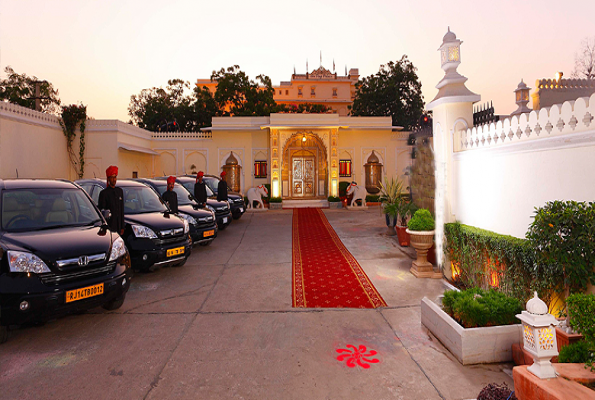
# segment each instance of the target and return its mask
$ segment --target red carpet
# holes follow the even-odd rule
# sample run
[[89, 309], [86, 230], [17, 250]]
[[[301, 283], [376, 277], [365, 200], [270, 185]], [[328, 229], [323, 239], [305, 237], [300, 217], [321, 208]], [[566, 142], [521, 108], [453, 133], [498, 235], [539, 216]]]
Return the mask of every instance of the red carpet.
[[386, 304], [358, 263], [345, 247], [329, 223], [322, 211], [317, 208], [302, 208], [293, 210], [293, 307], [326, 308], [374, 308], [386, 306]]

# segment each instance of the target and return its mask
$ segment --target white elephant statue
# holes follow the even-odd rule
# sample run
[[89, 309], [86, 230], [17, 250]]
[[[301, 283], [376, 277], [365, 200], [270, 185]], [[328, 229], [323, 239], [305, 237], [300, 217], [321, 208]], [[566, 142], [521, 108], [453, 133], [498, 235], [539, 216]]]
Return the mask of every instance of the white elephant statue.
[[349, 195], [353, 194], [353, 198], [350, 204], [350, 207], [357, 206], [356, 200], [361, 200], [362, 204], [362, 208], [366, 206], [366, 200], [367, 192], [365, 188], [360, 186], [358, 186], [356, 182], [352, 182], [350, 186], [349, 185], [346, 191], [347, 195]]
[[250, 188], [247, 192], [248, 203], [247, 207], [248, 209], [253, 208], [253, 201], [257, 201], [260, 205], [260, 208], [264, 208], [264, 204], [262, 200], [262, 196], [267, 197], [268, 195], [268, 191], [264, 184], [256, 187]]

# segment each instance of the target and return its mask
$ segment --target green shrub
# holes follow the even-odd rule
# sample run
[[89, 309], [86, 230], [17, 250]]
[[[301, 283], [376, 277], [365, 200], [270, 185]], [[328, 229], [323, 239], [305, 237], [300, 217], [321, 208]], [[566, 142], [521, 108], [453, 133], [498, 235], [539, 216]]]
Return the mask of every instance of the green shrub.
[[328, 199], [329, 202], [339, 202], [341, 201], [339, 197], [333, 196], [329, 196]]
[[585, 340], [583, 340], [561, 347], [558, 358], [558, 362], [563, 363], [587, 363], [590, 359], [591, 351], [588, 344]]
[[268, 184], [264, 184], [264, 185], [267, 190], [268, 195], [267, 197], [263, 197], [263, 199], [267, 199], [267, 200], [272, 196], [271, 185], [271, 184], [266, 183]]
[[519, 322], [515, 314], [520, 314], [524, 308], [523, 303], [517, 299], [507, 296], [492, 289], [487, 291], [477, 288], [474, 288], [461, 291], [446, 291], [442, 302], [444, 311], [465, 328], [518, 324]]
[[339, 196], [341, 197], [345, 197], [347, 196], [346, 191], [348, 187], [351, 183], [350, 181], [340, 181], [339, 184]]
[[282, 203], [282, 198], [280, 197], [272, 197], [269, 199], [269, 203]]
[[413, 231], [430, 231], [435, 229], [435, 223], [434, 219], [428, 209], [418, 209], [415, 213], [411, 219], [408, 223], [408, 228]]
[[[549, 304], [556, 286], [557, 277], [552, 275], [552, 271], [544, 268], [535, 262], [535, 255], [529, 241], [457, 223], [445, 224], [445, 243], [444, 252], [452, 264], [453, 269], [457, 269], [459, 274], [456, 279], [459, 285], [466, 288], [475, 287], [486, 289], [496, 285], [496, 290], [525, 302], [532, 297], [534, 290], [538, 291], [539, 297]], [[497, 277], [498, 282], [492, 282], [493, 277]]]
[[568, 308], [569, 320], [570, 325], [578, 332], [584, 336], [585, 345], [589, 350], [587, 353], [587, 358], [584, 362], [589, 366], [590, 366], [592, 371], [595, 371], [595, 294], [572, 294], [567, 298], [566, 303]]
[[380, 196], [378, 195], [366, 195], [366, 202], [379, 202]]

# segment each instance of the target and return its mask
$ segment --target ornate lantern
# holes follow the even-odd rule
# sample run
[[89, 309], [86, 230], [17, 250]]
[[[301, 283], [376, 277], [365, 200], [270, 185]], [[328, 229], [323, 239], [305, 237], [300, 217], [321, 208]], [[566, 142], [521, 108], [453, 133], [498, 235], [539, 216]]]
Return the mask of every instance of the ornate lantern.
[[448, 28], [448, 32], [444, 35], [443, 39], [443, 43], [439, 49], [441, 53], [441, 66], [444, 71], [448, 73], [449, 70], [456, 70], [461, 61], [460, 54], [460, 45], [463, 43], [455, 37], [457, 36]]
[[538, 296], [536, 291], [534, 297], [527, 302], [525, 311], [515, 316], [522, 321], [524, 348], [534, 357], [534, 363], [527, 369], [541, 379], [556, 378], [556, 373], [550, 362], [551, 358], [558, 355], [555, 328], [558, 322], [553, 315], [549, 314], [547, 306]]
[[227, 159], [225, 164], [222, 168], [226, 173], [225, 179], [228, 185], [231, 190], [236, 192], [240, 192], [241, 181], [240, 177], [241, 167], [238, 163], [237, 159], [234, 155], [232, 150], [230, 155]]
[[518, 115], [523, 113], [527, 113], [532, 111], [527, 105], [529, 101], [529, 92], [531, 88], [527, 87], [527, 86], [522, 79], [517, 88], [514, 92], [515, 92], [516, 103], [518, 107], [511, 115]]
[[376, 194], [380, 192], [380, 184], [382, 180], [382, 170], [383, 164], [380, 163], [378, 158], [373, 150], [371, 155], [368, 157], [367, 162], [364, 166], [365, 170], [365, 187], [368, 192], [372, 194]]

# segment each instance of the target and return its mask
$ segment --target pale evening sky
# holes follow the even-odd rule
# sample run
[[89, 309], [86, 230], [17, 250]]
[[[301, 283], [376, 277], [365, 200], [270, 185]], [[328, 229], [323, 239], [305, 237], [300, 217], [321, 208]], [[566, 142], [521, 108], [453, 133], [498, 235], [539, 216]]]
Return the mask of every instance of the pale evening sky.
[[0, 0], [0, 77], [5, 78], [4, 68], [9, 65], [16, 71], [50, 81], [58, 90], [63, 104], [82, 103], [88, 106], [88, 115], [98, 119], [130, 120], [127, 111], [131, 96], [145, 88], [165, 86], [168, 79], [180, 78], [194, 83], [198, 78], [209, 78], [213, 70], [237, 64], [253, 79], [259, 74], [269, 75], [274, 85], [290, 79], [294, 66], [298, 73], [305, 73], [307, 58], [310, 71], [319, 66], [320, 50], [324, 67], [332, 69], [333, 58], [339, 75], [343, 75], [346, 68], [358, 68], [362, 77], [377, 73], [380, 64], [398, 60], [405, 53], [418, 69], [425, 102], [431, 101], [437, 92], [435, 86], [443, 76], [437, 50], [448, 27], [462, 40], [460, 73], [468, 78], [467, 87], [482, 96], [482, 102], [492, 100], [498, 114], [507, 114], [516, 109], [513, 92], [521, 78], [532, 88], [538, 78], [553, 78], [556, 71], [563, 71], [568, 78], [574, 66], [574, 56], [583, 38], [595, 36], [595, 1], [466, 1], [462, 0], [404, 1], [328, 1], [230, 0], [224, 1], [154, 0]]

